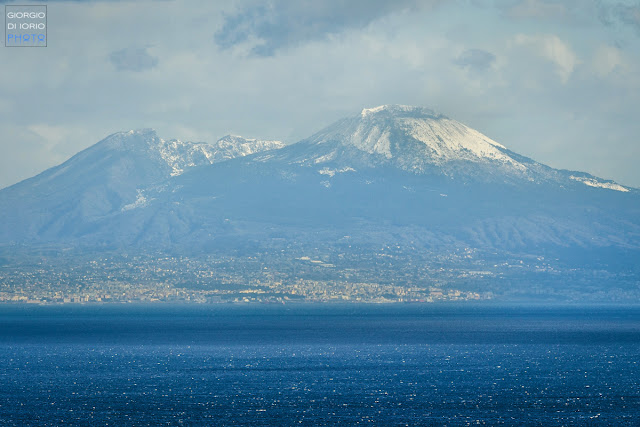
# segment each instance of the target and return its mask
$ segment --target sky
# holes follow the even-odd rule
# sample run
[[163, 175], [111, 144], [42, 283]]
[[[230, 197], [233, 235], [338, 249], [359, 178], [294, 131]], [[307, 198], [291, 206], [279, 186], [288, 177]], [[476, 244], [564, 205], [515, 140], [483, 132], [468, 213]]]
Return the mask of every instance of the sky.
[[343, 0], [201, 1], [197, 0], [115, 1], [19, 1], [0, 4], [47, 4], [47, 48], [0, 48], [0, 189], [60, 163], [112, 133], [137, 128], [155, 128], [161, 138], [212, 142], [229, 133], [250, 137], [296, 142], [341, 118], [359, 113], [363, 108], [386, 104], [402, 104], [428, 107], [464, 123], [517, 152], [556, 168], [585, 171], [626, 185], [640, 187], [640, 0]]

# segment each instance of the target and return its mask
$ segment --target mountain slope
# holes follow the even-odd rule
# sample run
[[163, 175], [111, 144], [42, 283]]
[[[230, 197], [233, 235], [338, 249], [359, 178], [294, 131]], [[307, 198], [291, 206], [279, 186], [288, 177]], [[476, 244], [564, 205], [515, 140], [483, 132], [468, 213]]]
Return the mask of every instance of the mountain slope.
[[283, 144], [277, 141], [246, 140], [240, 137], [233, 140], [223, 139], [214, 144], [186, 142], [175, 140], [162, 140], [150, 129], [115, 133], [81, 152], [62, 164], [24, 181], [0, 191], [0, 241], [51, 241], [85, 234], [91, 230], [94, 221], [107, 215], [114, 214], [142, 205], [144, 201], [144, 189], [181, 174], [186, 170], [269, 149], [281, 148]]
[[424, 247], [473, 247], [516, 250], [557, 247], [603, 248], [607, 247], [640, 248], [640, 201], [637, 191], [584, 173], [556, 170], [515, 153], [464, 125], [426, 109], [401, 106], [386, 106], [365, 110], [359, 115], [342, 120], [300, 142], [280, 149], [236, 159], [173, 177], [162, 186], [145, 190], [149, 202], [121, 216], [107, 218], [97, 228], [126, 230], [119, 241], [133, 241], [143, 246], [225, 247], [252, 242], [268, 249], [274, 238], [308, 246], [320, 241], [329, 246], [338, 238], [349, 234], [351, 241], [374, 246], [392, 241], [405, 243], [420, 241]]
[[[278, 288], [298, 297], [299, 286], [324, 298], [342, 285], [341, 295], [376, 295], [384, 299], [391, 290], [399, 297], [437, 295], [445, 288], [456, 299], [459, 290], [486, 297], [529, 298], [625, 302], [638, 296], [640, 247], [640, 191], [581, 172], [557, 170], [520, 155], [458, 122], [427, 109], [403, 106], [380, 106], [339, 121], [293, 145], [227, 136], [212, 144], [165, 141], [149, 130], [116, 133], [60, 165], [0, 192], [0, 258], [13, 259], [12, 268], [0, 271], [0, 285], [21, 296], [26, 282], [34, 291], [45, 285], [47, 293], [74, 288], [80, 294], [88, 282], [97, 286], [96, 296], [144, 279], [147, 285], [166, 288], [190, 286], [207, 293], [216, 287], [243, 289], [258, 285], [257, 294]], [[60, 264], [59, 285], [53, 283], [47, 266]], [[156, 259], [171, 259], [172, 268], [157, 269]], [[50, 264], [40, 262], [44, 255]]]
[[257, 244], [266, 249], [276, 241], [305, 246], [320, 242], [329, 246], [344, 236], [366, 245], [419, 242], [424, 247], [476, 247], [491, 250], [540, 250], [557, 247], [640, 249], [640, 192], [584, 173], [557, 170], [515, 153], [465, 125], [424, 108], [401, 106], [380, 106], [342, 120], [297, 143], [285, 147], [279, 142], [248, 140], [228, 135], [212, 145], [160, 140], [151, 130], [114, 134], [56, 168], [0, 192], [2, 241], [121, 246], [137, 245], [140, 249], [177, 247], [225, 249], [231, 245]]
[[460, 183], [481, 182], [498, 184], [532, 182], [539, 184], [548, 183], [571, 187], [578, 183], [590, 186], [625, 192], [630, 190], [612, 181], [604, 180], [583, 172], [557, 170], [518, 154], [463, 124], [426, 108], [397, 105], [385, 105], [364, 110], [358, 115], [343, 119], [300, 142], [287, 147], [276, 153], [255, 157], [258, 162], [276, 160], [280, 162], [314, 168], [320, 173], [330, 177], [337, 173], [352, 172], [356, 169], [388, 167], [419, 175], [447, 177]]

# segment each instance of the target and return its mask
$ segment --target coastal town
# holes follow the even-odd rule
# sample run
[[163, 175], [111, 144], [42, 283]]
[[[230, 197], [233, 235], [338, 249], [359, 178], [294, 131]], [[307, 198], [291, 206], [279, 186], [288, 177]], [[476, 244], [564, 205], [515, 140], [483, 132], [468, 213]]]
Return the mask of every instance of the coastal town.
[[[479, 258], [471, 248], [441, 254], [424, 252], [423, 257], [407, 256], [400, 247], [386, 247], [376, 252], [295, 254], [287, 253], [274, 254], [269, 252], [247, 255], [211, 255], [190, 257], [186, 255], [139, 255], [115, 254], [109, 257], [93, 257], [89, 254], [63, 258], [47, 254], [34, 258], [4, 257], [0, 266], [0, 303], [31, 304], [146, 303], [286, 303], [301, 302], [324, 303], [431, 303], [451, 301], [482, 301], [517, 297], [521, 295], [544, 297], [551, 295], [569, 300], [579, 293], [592, 292], [594, 297], [604, 301], [638, 298], [638, 284], [610, 289], [604, 294], [582, 278], [582, 272], [576, 269], [562, 268], [541, 257], [518, 258], [505, 262], [487, 264], [486, 254]], [[593, 283], [619, 280], [603, 270], [591, 276]], [[563, 283], [577, 283], [573, 288]]]
[[[300, 302], [347, 302], [380, 303], [409, 302], [423, 303], [444, 301], [484, 300], [493, 298], [493, 293], [449, 286], [443, 271], [435, 271], [433, 266], [416, 268], [413, 264], [398, 262], [397, 255], [382, 253], [368, 257], [360, 255], [351, 259], [346, 255], [316, 257], [305, 255], [292, 258], [267, 254], [240, 257], [224, 256], [191, 257], [185, 256], [137, 256], [117, 255], [95, 259], [76, 257], [74, 263], [62, 262], [56, 256], [43, 256], [28, 263], [6, 264], [0, 267], [0, 303], [60, 304], [77, 303], [155, 303], [159, 302], [194, 303], [277, 303]], [[447, 272], [459, 276], [470, 275], [480, 277], [492, 275], [486, 271]]]

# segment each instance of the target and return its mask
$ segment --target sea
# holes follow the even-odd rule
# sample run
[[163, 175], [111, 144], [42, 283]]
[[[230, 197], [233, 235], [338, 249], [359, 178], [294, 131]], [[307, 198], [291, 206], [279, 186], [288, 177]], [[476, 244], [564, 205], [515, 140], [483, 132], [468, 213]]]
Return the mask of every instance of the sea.
[[0, 305], [0, 426], [163, 426], [362, 425], [407, 426], [431, 425], [640, 426], [640, 308], [599, 306], [499, 306], [487, 304], [420, 304], [360, 305], [356, 304], [220, 305], [83, 305], [38, 306]]

